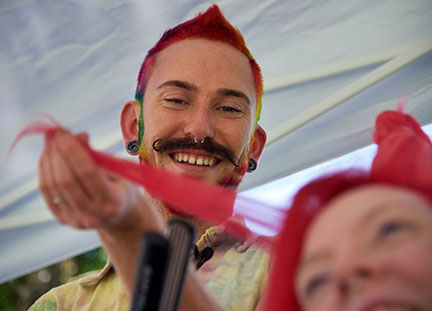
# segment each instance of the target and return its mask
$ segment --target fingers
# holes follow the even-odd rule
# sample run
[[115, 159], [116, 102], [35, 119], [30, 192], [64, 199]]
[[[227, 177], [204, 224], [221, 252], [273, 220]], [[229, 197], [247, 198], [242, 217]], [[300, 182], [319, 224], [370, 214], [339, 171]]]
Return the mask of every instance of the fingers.
[[75, 136], [82, 144], [87, 145], [88, 145], [89, 141], [89, 138], [87, 133], [83, 132], [79, 133]]
[[[88, 138], [87, 134], [79, 134], [76, 138], [64, 131], [62, 133], [58, 132], [54, 135], [50, 136], [45, 139], [45, 148], [39, 162], [39, 184], [41, 192], [48, 206], [59, 222], [70, 225], [76, 228], [88, 228], [97, 225], [97, 220], [90, 212], [94, 204], [89, 196], [86, 194], [91, 192], [86, 189], [82, 182], [74, 173], [67, 160], [69, 158], [74, 158], [75, 154], [79, 154], [83, 158], [82, 153], [88, 153], [84, 146], [88, 142]], [[65, 139], [74, 143], [72, 145], [69, 141], [69, 146], [65, 148], [60, 148], [60, 143]], [[86, 167], [87, 163], [81, 162], [81, 166]], [[87, 158], [82, 161], [87, 161], [92, 160]], [[77, 160], [72, 162], [76, 164]]]
[[48, 206], [51, 211], [55, 216], [60, 223], [65, 223], [65, 218], [63, 214], [63, 209], [59, 201], [62, 197], [58, 190], [56, 188], [52, 171], [51, 164], [51, 160], [50, 155], [52, 154], [53, 144], [53, 137], [46, 137], [45, 142], [45, 147], [39, 162], [39, 168], [38, 172], [39, 182], [39, 187], [42, 194]]
[[100, 168], [95, 162], [87, 148], [88, 136], [84, 133], [74, 136], [63, 130], [58, 132], [55, 137], [55, 142], [60, 154], [62, 155], [61, 159], [57, 159], [57, 164], [59, 168], [59, 174], [58, 183], [64, 185], [64, 189], [68, 192], [72, 209], [76, 208], [81, 220], [81, 225], [87, 228], [93, 228], [106, 225], [108, 221], [113, 219], [119, 215], [125, 203], [125, 197], [120, 194], [123, 192], [120, 185], [114, 185], [113, 180], [106, 175], [105, 171]]
[[71, 173], [86, 194], [89, 199], [95, 202], [102, 200], [107, 196], [107, 188], [106, 179], [86, 148], [85, 149], [82, 143], [83, 140], [88, 140], [87, 136], [82, 134], [78, 136], [78, 139], [64, 131], [59, 131], [56, 135], [55, 140], [60, 152], [62, 153], [69, 168]]
[[88, 139], [87, 133], [74, 136], [64, 130], [58, 130], [55, 135], [46, 139], [46, 145], [39, 164], [39, 177], [41, 192], [49, 207], [59, 222], [70, 225], [76, 228], [96, 228], [108, 225], [109, 222], [121, 221], [127, 214], [123, 213], [129, 205], [135, 207], [135, 203], [128, 194], [131, 191], [123, 181], [113, 174], [108, 174], [96, 164], [87, 147]]
[[67, 222], [76, 228], [87, 228], [87, 214], [86, 210], [92, 203], [79, 181], [76, 179], [67, 163], [65, 158], [62, 153], [57, 150], [51, 154], [51, 173], [53, 177], [53, 186], [61, 196], [61, 202], [52, 202], [62, 209], [62, 215], [68, 217]]

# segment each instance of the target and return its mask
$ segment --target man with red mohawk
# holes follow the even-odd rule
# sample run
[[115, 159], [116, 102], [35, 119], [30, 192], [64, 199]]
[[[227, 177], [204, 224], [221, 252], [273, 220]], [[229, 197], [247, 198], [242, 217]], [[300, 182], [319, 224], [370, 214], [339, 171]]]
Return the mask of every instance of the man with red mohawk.
[[[135, 100], [126, 103], [121, 114], [121, 127], [126, 149], [130, 155], [138, 155], [141, 162], [150, 163], [158, 167], [227, 187], [236, 188], [247, 171], [252, 172], [256, 167], [266, 140], [266, 134], [258, 124], [263, 89], [260, 69], [247, 48], [241, 34], [224, 17], [215, 4], [205, 12], [167, 31], [147, 55], [139, 73]], [[139, 241], [143, 233], [150, 231], [164, 232], [165, 222], [175, 213], [173, 209], [152, 198], [133, 185], [99, 168], [87, 153], [83, 143], [88, 141], [87, 134], [73, 135], [63, 130], [47, 140], [40, 162], [39, 176], [41, 191], [49, 207], [59, 222], [81, 229], [95, 229], [110, 257], [109, 263], [101, 272], [51, 290], [37, 301], [29, 310], [129, 310], [134, 281]], [[200, 238], [197, 242], [198, 253], [208, 246], [214, 249], [214, 255], [198, 272], [188, 271], [180, 310], [254, 310], [259, 307], [262, 293], [266, 285], [268, 270], [268, 256], [250, 244], [232, 239], [218, 227], [210, 227], [192, 217], [183, 216], [195, 225]]]

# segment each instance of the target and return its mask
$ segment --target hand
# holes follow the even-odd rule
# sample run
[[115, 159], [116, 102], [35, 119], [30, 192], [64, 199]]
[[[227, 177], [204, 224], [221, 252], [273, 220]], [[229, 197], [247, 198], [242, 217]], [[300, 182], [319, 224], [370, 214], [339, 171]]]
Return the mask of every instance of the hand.
[[80, 229], [96, 229], [101, 240], [113, 263], [120, 278], [131, 292], [134, 283], [136, 264], [140, 240], [143, 233], [150, 230], [162, 232], [165, 226], [164, 222], [156, 207], [148, 195], [144, 195], [142, 191], [136, 186], [103, 169], [97, 165], [88, 151], [88, 135], [83, 133], [75, 136], [64, 130], [59, 130], [52, 136], [46, 138], [44, 150], [40, 160], [39, 169], [39, 178], [40, 188], [48, 206], [59, 222]]
[[105, 229], [110, 227], [127, 225], [128, 221], [132, 221], [133, 210], [138, 208], [140, 197], [139, 189], [135, 186], [97, 166], [93, 159], [87, 150], [88, 138], [87, 134], [82, 133], [75, 136], [64, 130], [58, 130], [55, 135], [46, 138], [45, 147], [39, 163], [39, 185], [44, 198], [48, 206], [59, 222], [80, 229]]
[[[117, 273], [129, 292], [133, 290], [139, 242], [143, 232], [150, 230], [163, 231], [165, 225], [160, 214], [149, 198], [141, 194], [137, 187], [97, 166], [87, 149], [88, 136], [83, 133], [75, 136], [64, 130], [58, 130], [55, 135], [46, 138], [44, 150], [39, 163], [39, 181], [41, 191], [50, 209], [60, 223], [66, 224], [79, 229], [96, 229], [115, 267]], [[185, 293], [182, 303], [182, 309], [193, 310], [221, 310], [201, 284], [194, 271], [189, 271], [186, 282]]]

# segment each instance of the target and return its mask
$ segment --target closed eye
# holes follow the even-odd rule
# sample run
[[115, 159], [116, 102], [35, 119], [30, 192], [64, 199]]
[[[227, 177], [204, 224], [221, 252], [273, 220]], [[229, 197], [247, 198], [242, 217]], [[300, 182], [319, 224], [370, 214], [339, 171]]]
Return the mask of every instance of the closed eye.
[[412, 227], [411, 224], [403, 221], [391, 220], [392, 221], [388, 221], [383, 224], [378, 228], [377, 237], [378, 240], [383, 240], [388, 238], [398, 233], [407, 229], [409, 229]]
[[219, 110], [226, 112], [230, 112], [237, 113], [243, 112], [242, 111], [233, 107], [227, 106], [222, 106], [224, 107], [220, 107]]
[[181, 105], [189, 104], [187, 102], [181, 99], [177, 98], [165, 98], [164, 100], [167, 102], [176, 104]]
[[310, 298], [311, 297], [320, 289], [324, 287], [328, 282], [328, 276], [326, 275], [318, 275], [313, 277], [306, 283], [305, 292], [305, 296]]

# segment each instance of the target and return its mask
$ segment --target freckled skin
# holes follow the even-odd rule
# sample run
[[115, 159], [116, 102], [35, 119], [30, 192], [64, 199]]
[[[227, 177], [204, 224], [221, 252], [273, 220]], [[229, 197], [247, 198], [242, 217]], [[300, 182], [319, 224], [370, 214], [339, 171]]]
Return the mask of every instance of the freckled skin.
[[387, 300], [399, 305], [416, 306], [422, 310], [432, 310], [432, 206], [418, 194], [404, 188], [370, 185], [351, 190], [332, 200], [322, 214], [317, 217], [309, 229], [305, 240], [300, 268], [297, 273], [296, 284], [296, 292], [303, 310], [323, 310], [342, 311], [360, 310], [374, 302]]
[[[209, 137], [219, 144], [232, 150], [237, 158], [245, 165], [248, 159], [256, 102], [256, 92], [252, 72], [247, 57], [229, 45], [219, 42], [202, 39], [188, 39], [176, 43], [157, 54], [156, 62], [146, 87], [143, 106], [145, 130], [144, 135], [145, 152], [147, 160], [158, 166], [179, 173], [198, 177], [215, 184], [234, 172], [235, 167], [225, 159], [216, 166], [212, 168], [207, 167], [200, 170], [195, 170], [175, 164], [167, 153], [155, 153], [151, 146], [156, 138], [174, 137], [179, 138], [189, 135], [199, 138]], [[243, 93], [250, 99], [250, 105], [241, 99], [233, 97], [220, 97], [216, 91], [222, 88], [232, 89]], [[197, 87], [195, 91], [189, 91], [176, 87], [157, 88], [163, 83], [171, 80], [184, 81]], [[168, 98], [181, 99], [188, 104], [178, 107], [164, 100]], [[224, 107], [234, 108], [242, 112], [236, 113], [223, 111]]]

